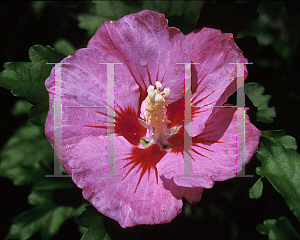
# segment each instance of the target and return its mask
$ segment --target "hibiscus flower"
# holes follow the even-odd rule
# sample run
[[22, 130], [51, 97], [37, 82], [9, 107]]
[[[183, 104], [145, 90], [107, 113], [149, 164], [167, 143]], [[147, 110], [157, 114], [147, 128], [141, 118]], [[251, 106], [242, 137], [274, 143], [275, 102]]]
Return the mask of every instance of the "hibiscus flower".
[[[215, 182], [231, 178], [242, 170], [243, 164], [249, 162], [259, 143], [260, 131], [251, 124], [246, 114], [244, 121], [237, 121], [237, 108], [224, 105], [227, 100], [237, 89], [236, 65], [231, 63], [248, 62], [234, 42], [232, 34], [209, 28], [197, 30], [185, 36], [177, 28], [169, 27], [164, 15], [156, 12], [146, 10], [125, 16], [117, 21], [104, 22], [89, 42], [87, 48], [81, 49], [62, 60], [62, 67], [61, 100], [63, 106], [75, 106], [70, 108], [63, 108], [61, 126], [62, 130], [61, 161], [64, 168], [79, 188], [83, 189], [83, 196], [101, 213], [117, 221], [123, 228], [141, 224], [155, 224], [169, 222], [179, 214], [182, 208], [182, 196], [192, 203], [199, 202], [204, 188], [211, 188]], [[53, 69], [45, 84], [49, 94], [49, 112], [45, 127], [46, 135], [53, 146], [55, 122], [54, 118], [55, 82]], [[191, 133], [185, 130], [185, 63], [200, 63], [192, 65]], [[102, 63], [123, 63], [114, 65], [114, 84], [114, 91], [107, 92], [108, 65]], [[185, 175], [185, 156], [190, 156], [192, 160], [190, 176]], [[237, 135], [241, 128], [245, 133], [245, 144], [237, 144]], [[190, 140], [190, 149], [185, 149], [185, 138]], [[108, 104], [108, 98], [113, 99], [112, 105]], [[99, 106], [85, 108], [76, 106]], [[245, 67], [245, 79], [248, 72]], [[108, 161], [113, 158], [114, 164]]]

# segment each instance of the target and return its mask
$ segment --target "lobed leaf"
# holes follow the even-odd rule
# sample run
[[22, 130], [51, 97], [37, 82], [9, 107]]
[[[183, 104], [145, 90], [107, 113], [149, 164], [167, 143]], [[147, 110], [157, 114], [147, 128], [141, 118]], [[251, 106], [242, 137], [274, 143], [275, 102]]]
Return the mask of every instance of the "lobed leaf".
[[54, 160], [52, 147], [44, 134], [44, 128], [40, 126], [36, 126], [28, 121], [16, 131], [3, 147], [0, 156], [1, 161], [0, 166], [0, 176], [2, 176], [11, 179], [15, 185], [23, 185], [32, 184], [45, 177], [45, 175], [49, 173], [52, 164]]
[[279, 134], [278, 135], [278, 131], [263, 131], [261, 137], [259, 146], [256, 155], [263, 166], [256, 168], [256, 171], [258, 175], [266, 177], [277, 191], [282, 195], [285, 201], [288, 206], [298, 219], [300, 222], [300, 174], [299, 176], [300, 168], [300, 155], [295, 149], [295, 140], [290, 136], [279, 136], [283, 133]]
[[[44, 181], [39, 181], [33, 186], [31, 194], [28, 197], [28, 202], [35, 207], [27, 211], [20, 214], [13, 219], [13, 224], [10, 228], [9, 232], [6, 239], [27, 239], [36, 233], [40, 231], [42, 239], [49, 239], [57, 233], [61, 225], [69, 218], [73, 217], [76, 211], [73, 207], [69, 206], [58, 206], [52, 202], [52, 191], [57, 188], [66, 187], [66, 182], [60, 183], [61, 179], [57, 180], [58, 179], [47, 179]], [[67, 181], [70, 179], [63, 179], [63, 181]]]
[[[28, 202], [35, 207], [22, 213], [13, 219], [13, 223], [6, 238], [7, 239], [27, 239], [39, 231], [42, 239], [49, 239], [57, 232], [66, 219], [79, 215], [85, 205], [82, 197], [81, 193], [77, 193], [71, 178], [48, 178], [44, 176], [53, 173], [52, 165], [54, 160], [53, 155], [53, 149], [45, 136], [43, 127], [34, 125], [28, 121], [14, 133], [4, 146], [0, 154], [1, 159], [0, 168], [0, 175], [9, 178], [17, 185], [33, 184], [32, 190], [28, 198]], [[61, 204], [54, 200], [54, 195], [57, 199], [58, 190], [68, 191], [72, 191], [79, 196], [75, 196], [78, 200], [74, 206], [74, 195], [62, 195], [68, 204]], [[14, 114], [23, 114], [25, 109], [28, 109], [28, 101], [22, 100], [17, 102], [13, 110]]]
[[45, 63], [55, 63], [60, 62], [64, 55], [58, 52], [49, 46], [44, 47], [40, 45], [35, 45], [29, 49], [29, 58], [31, 62], [8, 62], [4, 64], [4, 69], [0, 74], [0, 86], [10, 90], [14, 96], [23, 98], [34, 105], [29, 112], [29, 120], [36, 125], [44, 125], [48, 112], [48, 94], [45, 88], [44, 83], [54, 65]]
[[49, 239], [57, 233], [60, 227], [67, 219], [75, 217], [79, 215], [85, 205], [83, 204], [77, 208], [69, 206], [60, 206], [55, 204], [52, 199], [53, 191], [59, 189], [74, 188], [74, 184], [72, 182], [69, 178], [46, 178], [42, 178], [33, 185], [31, 193], [28, 197], [28, 203], [35, 206], [35, 207], [27, 211], [20, 214], [13, 219], [13, 224], [10, 228], [9, 232], [6, 239], [27, 239], [36, 233], [40, 231], [42, 239]]
[[72, 43], [65, 39], [60, 39], [54, 42], [54, 49], [63, 54], [67, 56], [68, 55], [73, 54], [76, 50], [76, 49], [72, 44]]
[[257, 83], [246, 83], [245, 86], [245, 93], [247, 96], [252, 102], [255, 107], [257, 107], [257, 114], [256, 112], [257, 121], [260, 121], [266, 123], [271, 123], [274, 121], [273, 118], [276, 117], [275, 107], [268, 107], [268, 104], [271, 97], [270, 95], [263, 95], [265, 88], [261, 85]]
[[270, 240], [283, 240], [281, 239], [288, 240], [293, 240], [300, 239], [300, 236], [294, 228], [286, 217], [283, 216], [277, 219], [270, 219], [264, 220], [263, 224], [258, 224], [256, 228], [260, 233], [264, 235], [268, 235], [269, 239]]
[[42, 239], [49, 239], [58, 232], [59, 228], [63, 224], [65, 220], [71, 217], [74, 209], [72, 207], [64, 206], [57, 206], [53, 204], [49, 203], [44, 205], [40, 205], [17, 216], [13, 220], [13, 224], [10, 229], [9, 233], [6, 237], [6, 239], [27, 239], [40, 230]]
[[263, 183], [260, 177], [256, 182], [249, 190], [249, 197], [252, 199], [259, 199], [262, 195], [263, 187]]
[[86, 232], [82, 236], [81, 240], [110, 240], [110, 238], [105, 229], [103, 225], [103, 221], [102, 217], [98, 211], [93, 207], [91, 206], [87, 206], [85, 210], [77, 217], [77, 221], [80, 226], [87, 228]]
[[28, 101], [21, 99], [19, 100], [17, 100], [14, 107], [13, 108], [11, 112], [12, 115], [16, 117], [23, 115], [28, 114], [29, 111], [32, 106], [33, 105], [28, 102]]

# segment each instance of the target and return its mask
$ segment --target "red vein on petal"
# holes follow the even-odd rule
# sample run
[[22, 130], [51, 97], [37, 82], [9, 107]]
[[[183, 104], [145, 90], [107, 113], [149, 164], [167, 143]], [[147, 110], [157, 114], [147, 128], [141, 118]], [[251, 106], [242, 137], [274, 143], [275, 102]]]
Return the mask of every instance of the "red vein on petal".
[[[206, 127], [214, 123], [216, 121], [210, 121], [209, 123], [205, 124], [205, 128]], [[212, 131], [217, 131], [215, 130], [214, 130]]]
[[209, 108], [214, 108], [217, 106], [210, 106], [211, 105], [214, 103], [216, 103], [216, 101], [217, 100], [213, 101], [204, 105], [198, 106], [192, 106], [195, 108], [199, 109], [203, 109], [205, 107], [209, 106], [211, 107]]
[[148, 67], [147, 65], [147, 71], [150, 85], [152, 85], [153, 86], [150, 74]]
[[192, 149], [192, 151], [203, 157], [208, 158], [209, 160], [213, 160], [204, 155], [200, 153], [194, 149]]
[[[197, 144], [198, 143], [206, 144], [211, 143], [224, 143], [220, 141], [210, 140], [207, 139], [211, 136], [203, 136], [205, 135], [213, 133], [217, 131], [216, 129], [206, 132], [203, 132], [200, 134], [194, 137], [193, 138], [193, 143]], [[214, 123], [214, 121], [211, 122], [205, 125], [205, 127], [209, 126], [209, 125]], [[200, 147], [199, 145], [198, 147]]]
[[[206, 73], [202, 78], [196, 85], [193, 91], [196, 91], [199, 86], [207, 75], [209, 73]], [[194, 67], [195, 70], [196, 72], [195, 65], [192, 65], [192, 71]], [[205, 89], [201, 90], [201, 93], [203, 90]]]
[[[193, 146], [198, 147], [205, 150], [212, 152], [214, 152], [214, 151], [206, 148], [197, 144], [198, 143], [194, 143]], [[211, 142], [213, 142], [212, 140]]]
[[[196, 161], [195, 160], [189, 152], [186, 152], [191, 158], [195, 163]], [[193, 150], [193, 149], [192, 148], [192, 150]]]
[[[107, 127], [108, 126], [101, 125], [103, 126], [88, 125], [84, 125], [82, 126], [89, 127], [90, 127], [102, 129], [107, 129]], [[96, 111], [96, 113], [106, 116], [108, 116], [108, 117], [112, 118], [114, 117], [106, 114], [108, 113], [104, 113], [102, 112]], [[109, 128], [108, 128], [108, 129], [113, 130]], [[113, 122], [108, 122], [111, 123]]]
[[215, 90], [211, 92], [211, 93], [199, 100], [195, 103], [193, 104], [196, 105], [207, 98], [212, 94], [216, 91]]
[[134, 192], [135, 193], [141, 181], [141, 180], [148, 169], [148, 180], [149, 178], [151, 169], [154, 169], [156, 177], [157, 185], [158, 183], [158, 174], [157, 170], [156, 165], [165, 155], [167, 153], [166, 151], [161, 149], [158, 145], [154, 144], [149, 146], [145, 149], [141, 149], [137, 147], [132, 148], [130, 153], [130, 157], [123, 159], [126, 160], [132, 160], [122, 167], [124, 168], [132, 164], [133, 164], [126, 174], [123, 179], [124, 180], [133, 169], [139, 165], [139, 167], [136, 172], [137, 174], [141, 169], [141, 171], [137, 185]]
[[143, 84], [145, 88], [146, 91], [147, 89], [147, 87], [144, 79], [139, 71], [138, 72], [142, 80]]
[[[158, 63], [158, 68], [157, 72], [156, 81], [158, 81], [159, 71], [159, 65]], [[160, 64], [160, 61], [159, 62]]]
[[135, 81], [138, 85], [141, 90], [142, 90], [144, 95], [148, 95], [146, 93], [146, 91], [147, 90], [146, 85], [144, 90], [141, 85], [140, 85], [132, 72], [132, 71], [129, 66], [127, 62], [125, 61], [124, 61], [131, 74]]
[[[207, 134], [209, 134], [217, 131], [217, 130], [212, 130], [213, 131], [205, 132], [204, 133], [202, 132], [202, 133], [195, 137], [195, 140], [197, 140], [199, 136], [199, 137]], [[205, 125], [205, 127], [209, 125]], [[196, 138], [197, 138], [197, 139]], [[199, 138], [200, 139], [200, 138]]]
[[111, 118], [113, 118], [113, 116], [107, 115], [107, 113], [100, 112], [96, 111], [96, 113], [101, 114], [105, 116], [107, 116]]
[[155, 166], [154, 171], [155, 169], [156, 181], [158, 185], [158, 172], [156, 167]]
[[192, 110], [192, 119], [197, 115], [201, 113], [203, 113], [211, 110], [209, 109], [205, 109], [205, 110], [197, 108], [192, 108], [191, 112]]
[[162, 84], [167, 70], [167, 68], [166, 68], [162, 78], [161, 83]]
[[191, 112], [192, 110], [192, 118], [195, 117], [196, 114], [202, 113], [208, 111], [209, 111], [211, 110], [204, 107], [206, 107], [216, 102], [217, 101], [213, 101], [205, 105], [200, 106], [202, 107], [192, 106]]
[[199, 96], [207, 87], [206, 85], [195, 97], [193, 97], [191, 102], [193, 103]]
[[[168, 138], [168, 140], [167, 140], [171, 147], [172, 147], [171, 152], [176, 153], [184, 153], [184, 129], [182, 125], [181, 127], [177, 133]], [[198, 147], [205, 150], [210, 152], [214, 152], [214, 151], [207, 148], [199, 145], [198, 143], [203, 143], [201, 144], [210, 143], [223, 143], [219, 141], [216, 141], [208, 140], [202, 135], [204, 135], [215, 132], [217, 130], [212, 130], [212, 131], [204, 133], [192, 138], [192, 150], [195, 153], [203, 157], [205, 157], [211, 160], [210, 158], [199, 152], [193, 148], [194, 147]], [[193, 157], [188, 153], [194, 161], [195, 161]]]
[[83, 125], [87, 127], [100, 128], [107, 129], [107, 126], [99, 126], [87, 125]]

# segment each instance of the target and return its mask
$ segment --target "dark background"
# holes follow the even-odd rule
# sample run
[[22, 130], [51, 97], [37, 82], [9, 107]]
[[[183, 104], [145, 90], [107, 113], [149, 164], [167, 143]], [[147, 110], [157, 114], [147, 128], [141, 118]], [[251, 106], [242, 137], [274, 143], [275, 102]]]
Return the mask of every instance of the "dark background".
[[[277, 116], [273, 124], [267, 124], [256, 121], [255, 110], [251, 102], [247, 99], [246, 104], [250, 109], [248, 113], [252, 122], [261, 130], [274, 129], [285, 129], [287, 134], [292, 135], [299, 141], [300, 137], [299, 119], [300, 99], [300, 53], [299, 49], [300, 33], [299, 3], [295, 2], [271, 1], [263, 1], [241, 7], [234, 4], [230, 5], [221, 1], [214, 1], [213, 5], [207, 4], [202, 8], [196, 27], [211, 27], [218, 28], [225, 32], [233, 32], [236, 37], [236, 41], [246, 56], [253, 65], [248, 65], [249, 74], [247, 82], [258, 82], [266, 88], [265, 93], [272, 96], [269, 106], [275, 106]], [[216, 183], [213, 189], [205, 190], [201, 201], [191, 208], [185, 201], [183, 212], [169, 224], [153, 226], [139, 226], [125, 230], [120, 228], [117, 223], [105, 217], [105, 226], [112, 239], [268, 239], [255, 229], [256, 225], [266, 219], [277, 218], [283, 215], [289, 218], [294, 227], [300, 229], [299, 223], [296, 218], [285, 204], [283, 199], [264, 178], [264, 195], [258, 200], [249, 199], [247, 191], [258, 178], [243, 178]], [[88, 39], [87, 31], [78, 28], [78, 22], [75, 16], [89, 6], [87, 2], [50, 2], [43, 10], [40, 15], [32, 10], [32, 2], [26, 2], [0, 1], [0, 54], [0, 71], [3, 71], [3, 63], [13, 61], [19, 62], [28, 61], [28, 51], [30, 47], [37, 44], [52, 46], [57, 39], [64, 38], [68, 40], [78, 49], [86, 46]], [[15, 187], [10, 180], [0, 177], [1, 209], [1, 226], [0, 239], [4, 239], [12, 222], [13, 217], [31, 208], [27, 201], [27, 197], [30, 192], [30, 186]], [[27, 120], [26, 116], [15, 117], [11, 116], [11, 110], [17, 99], [7, 90], [0, 87], [1, 130], [0, 146], [2, 146], [18, 127]], [[52, 239], [65, 239], [67, 234], [67, 239], [80, 239], [81, 235], [77, 229], [77, 225], [73, 220], [69, 220], [62, 227], [57, 235]], [[255, 157], [246, 168], [248, 174], [255, 174], [255, 167], [260, 166], [259, 162]], [[179, 26], [181, 18], [170, 18], [168, 26]], [[39, 233], [30, 239], [40, 239]], [[238, 39], [245, 36], [252, 36], [252, 38]], [[229, 101], [236, 101], [233, 96]]]

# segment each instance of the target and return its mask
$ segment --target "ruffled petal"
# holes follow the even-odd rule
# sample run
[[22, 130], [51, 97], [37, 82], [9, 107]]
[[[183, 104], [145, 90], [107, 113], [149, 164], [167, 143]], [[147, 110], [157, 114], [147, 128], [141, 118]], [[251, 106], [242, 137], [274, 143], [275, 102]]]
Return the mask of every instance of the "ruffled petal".
[[146, 10], [125, 16], [117, 21], [104, 22], [91, 39], [88, 44], [88, 48], [96, 48], [103, 52], [110, 53], [118, 57], [119, 61], [123, 62], [127, 67], [140, 87], [142, 94], [142, 100], [146, 97], [149, 84], [154, 85], [156, 80], [162, 82], [163, 87], [170, 88], [171, 93], [167, 100], [171, 103], [183, 97], [184, 93], [184, 65], [175, 63], [190, 63], [190, 53], [188, 41], [184, 35], [176, 28], [172, 27], [168, 27], [168, 22], [164, 15], [153, 11]]
[[[234, 42], [233, 38], [231, 33], [223, 33], [219, 30], [208, 28], [204, 28], [200, 30], [202, 31], [196, 30], [187, 35], [191, 50], [191, 61], [198, 64], [194, 64], [192, 68], [192, 94], [193, 113], [192, 135], [197, 136], [204, 128], [205, 123], [213, 110], [213, 106], [217, 105], [221, 106], [227, 101], [228, 97], [234, 93], [237, 89], [237, 66], [229, 63], [248, 63], [247, 59], [244, 57], [242, 52]], [[245, 65], [244, 70], [244, 80], [247, 76], [247, 70]], [[239, 88], [243, 82], [238, 83]]]
[[171, 179], [165, 178], [162, 174], [161, 179], [163, 181], [163, 185], [165, 189], [169, 190], [172, 194], [174, 196], [179, 199], [183, 197], [185, 197], [186, 200], [192, 204], [194, 204], [200, 201], [202, 196], [203, 190], [203, 188], [201, 187], [184, 187], [176, 185], [173, 178]]
[[[90, 136], [105, 135], [107, 132], [107, 118], [106, 114], [107, 100], [107, 65], [98, 63], [103, 62], [118, 62], [114, 56], [102, 53], [95, 49], [81, 49], [61, 61], [64, 63], [71, 63], [62, 65], [62, 85], [62, 124], [62, 157], [61, 161], [65, 162], [71, 150], [85, 137]], [[139, 99], [140, 95], [138, 86], [133, 79], [129, 71], [123, 65], [115, 65], [115, 93], [115, 100], [118, 105], [114, 109], [122, 109], [126, 107], [131, 109], [137, 115], [139, 108]], [[50, 142], [54, 145], [54, 128], [57, 127], [54, 121], [55, 82], [54, 75], [54, 67], [45, 83], [46, 88], [49, 93], [49, 110], [47, 119], [45, 125], [45, 133]], [[70, 174], [70, 169], [67, 164], [64, 164], [66, 172]], [[123, 83], [125, 78], [126, 84]]]
[[138, 166], [131, 171], [129, 171], [132, 165], [124, 166], [130, 162], [126, 159], [132, 146], [122, 137], [115, 137], [115, 175], [125, 175], [130, 172], [125, 178], [121, 177], [104, 177], [99, 175], [106, 175], [106, 163], [107, 159], [106, 152], [106, 138], [102, 136], [97, 137], [91, 136], [82, 140], [72, 151], [69, 158], [69, 164], [72, 169], [72, 178], [78, 187], [82, 188], [84, 198], [91, 202], [98, 211], [115, 220], [124, 228], [133, 226], [139, 224], [156, 224], [170, 222], [181, 211], [182, 205], [182, 200], [173, 196], [170, 191], [165, 189], [160, 178], [157, 179], [154, 171], [152, 170], [144, 175], [141, 180], [137, 189], [136, 188], [140, 175], [138, 171]]
[[[245, 114], [245, 121], [242, 120], [237, 123], [237, 110], [233, 108], [224, 108], [220, 109], [215, 109], [212, 115], [209, 119], [203, 132], [199, 135], [193, 138], [192, 157], [192, 171], [193, 177], [181, 177], [184, 173], [184, 160], [182, 152], [169, 153], [156, 165], [160, 175], [164, 175], [168, 179], [173, 178], [176, 185], [187, 187], [196, 187], [211, 188], [215, 181], [221, 181], [229, 179], [233, 177], [242, 170], [243, 164], [247, 164], [255, 153], [258, 145], [261, 132], [249, 121], [249, 117]], [[238, 134], [243, 135], [243, 129], [245, 129], [245, 149], [244, 151], [243, 141], [237, 143], [237, 129], [239, 130]]]

